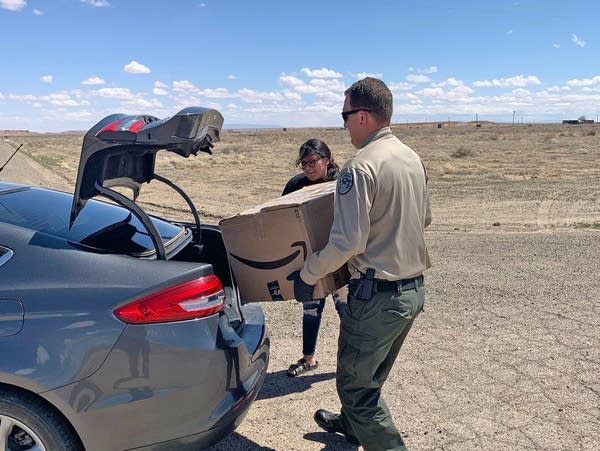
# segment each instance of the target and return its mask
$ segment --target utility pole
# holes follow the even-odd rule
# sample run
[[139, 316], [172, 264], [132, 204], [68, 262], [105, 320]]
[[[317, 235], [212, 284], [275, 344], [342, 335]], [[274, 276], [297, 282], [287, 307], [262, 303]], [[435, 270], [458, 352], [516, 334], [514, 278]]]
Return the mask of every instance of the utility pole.
[[515, 116], [516, 112], [517, 111], [513, 110], [512, 123], [513, 127], [515, 124]]

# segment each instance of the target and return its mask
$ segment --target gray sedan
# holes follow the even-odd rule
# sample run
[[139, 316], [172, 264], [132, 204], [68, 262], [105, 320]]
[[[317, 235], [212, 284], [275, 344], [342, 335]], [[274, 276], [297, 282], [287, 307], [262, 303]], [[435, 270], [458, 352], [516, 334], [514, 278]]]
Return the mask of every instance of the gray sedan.
[[[219, 227], [201, 224], [196, 210], [186, 193], [166, 178], [154, 173], [155, 152], [163, 149], [186, 157], [209, 151], [218, 140], [223, 118], [216, 110], [190, 107], [163, 121], [151, 116], [111, 115], [99, 122], [84, 137], [75, 194], [0, 181], [0, 450], [48, 450], [201, 449], [219, 441], [239, 425], [263, 384], [269, 359], [269, 341], [261, 306], [241, 302], [229, 265]], [[149, 215], [135, 201], [142, 183], [160, 181], [181, 194], [190, 207], [190, 223], [176, 222]], [[126, 196], [115, 187], [131, 188], [132, 196]]]

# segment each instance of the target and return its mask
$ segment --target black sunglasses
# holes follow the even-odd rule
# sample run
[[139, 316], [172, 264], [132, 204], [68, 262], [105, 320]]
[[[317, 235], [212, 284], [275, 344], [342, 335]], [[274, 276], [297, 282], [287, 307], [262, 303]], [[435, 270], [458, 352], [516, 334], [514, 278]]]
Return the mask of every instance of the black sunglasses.
[[371, 110], [372, 109], [364, 108], [354, 108], [356, 109], [351, 109], [346, 111], [342, 111], [341, 114], [344, 123], [347, 121], [349, 116], [357, 112], [361, 111], [365, 111], [370, 112]]

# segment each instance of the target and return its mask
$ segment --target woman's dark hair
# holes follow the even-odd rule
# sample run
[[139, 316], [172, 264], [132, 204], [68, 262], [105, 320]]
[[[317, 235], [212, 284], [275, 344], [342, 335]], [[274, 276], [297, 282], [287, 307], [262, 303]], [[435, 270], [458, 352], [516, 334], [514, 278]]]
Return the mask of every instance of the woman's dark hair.
[[329, 148], [325, 142], [319, 139], [310, 139], [300, 146], [298, 158], [295, 164], [300, 164], [301, 160], [312, 153], [328, 158], [329, 162], [327, 168], [326, 180], [330, 181], [336, 179], [339, 172], [339, 166], [335, 163], [334, 158]]

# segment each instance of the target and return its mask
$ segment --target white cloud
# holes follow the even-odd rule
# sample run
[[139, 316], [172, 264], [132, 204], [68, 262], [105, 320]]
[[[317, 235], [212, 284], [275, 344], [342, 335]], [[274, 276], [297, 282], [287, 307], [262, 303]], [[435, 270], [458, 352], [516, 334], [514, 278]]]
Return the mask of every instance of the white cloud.
[[279, 81], [287, 85], [293, 86], [293, 87], [305, 85], [304, 81], [296, 77], [282, 73], [279, 78]]
[[44, 15], [44, 12], [43, 11], [38, 9], [34, 9], [33, 12], [33, 14], [39, 16]]
[[82, 81], [81, 84], [86, 85], [100, 85], [105, 84], [105, 80], [102, 79], [102, 78], [95, 76]]
[[181, 92], [194, 93], [199, 91], [197, 87], [194, 84], [187, 80], [182, 80], [180, 81], [174, 81], [172, 84], [173, 90], [177, 92]]
[[400, 82], [391, 82], [387, 84], [389, 88], [392, 92], [401, 91], [407, 91], [413, 88], [414, 84], [410, 83]]
[[0, 8], [12, 11], [19, 11], [23, 9], [27, 6], [27, 2], [24, 0], [0, 0]]
[[512, 77], [498, 79], [488, 80], [484, 80], [472, 82], [474, 87], [521, 87], [529, 85], [537, 85], [542, 84], [537, 76], [527, 76], [520, 75]]
[[558, 49], [559, 47], [560, 49], [560, 45], [559, 43], [555, 43], [554, 45], [553, 43], [553, 47]]
[[442, 87], [451, 86], [455, 87], [464, 86], [464, 84], [461, 80], [457, 80], [456, 78], [451, 77], [440, 83], [433, 83], [432, 86], [437, 87]]
[[283, 94], [276, 92], [261, 92], [250, 89], [242, 89], [237, 91], [240, 99], [246, 102], [251, 103], [260, 103], [265, 100], [271, 101], [276, 100], [274, 101], [283, 100]]
[[87, 4], [92, 6], [95, 7], [107, 7], [111, 5], [105, 0], [81, 0], [81, 3]]
[[326, 68], [316, 69], [302, 68], [301, 71], [303, 73], [307, 76], [311, 78], [342, 78], [342, 74]]
[[555, 85], [546, 89], [545, 92], [552, 93], [560, 93], [562, 89], [563, 90], [570, 90], [570, 88], [566, 87], [560, 87]]
[[85, 101], [83, 102], [78, 102], [72, 98], [70, 94], [64, 91], [62, 92], [55, 93], [45, 96], [41, 97], [40, 99], [44, 100], [54, 105], [61, 106], [66, 106], [71, 107], [80, 106], [84, 104], [88, 104], [90, 103]]
[[572, 34], [571, 36], [571, 40], [575, 45], [580, 47], [582, 48], [586, 46], [586, 42], [575, 34]]
[[426, 83], [431, 81], [430, 77], [426, 75], [418, 74], [411, 74], [407, 75], [406, 80], [410, 82], [419, 84], [420, 83]]
[[132, 60], [130, 63], [125, 66], [124, 65], [124, 70], [126, 73], [135, 74], [142, 74], [149, 73], [151, 72], [149, 68], [142, 64], [136, 61]]
[[510, 30], [507, 30], [506, 34], [509, 36], [513, 34], [513, 30], [512, 29], [508, 29]]
[[307, 84], [303, 83], [303, 84], [294, 86], [294, 90], [302, 94], [313, 94], [321, 96], [335, 96], [337, 99], [337, 95], [335, 92], [343, 93], [345, 86], [342, 81], [335, 79], [313, 79]]
[[409, 72], [416, 72], [422, 74], [430, 74], [438, 72], [438, 67], [436, 66], [431, 66], [427, 68], [419, 68], [409, 67]]
[[38, 100], [36, 96], [30, 94], [22, 95], [9, 94], [8, 97], [10, 100], [23, 101], [33, 101]]
[[229, 98], [233, 97], [233, 93], [232, 95], [226, 88], [218, 88], [212, 89], [208, 89], [200, 90], [198, 94], [209, 98]]
[[155, 81], [154, 83], [154, 87], [152, 93], [155, 95], [164, 96], [168, 95], [168, 91], [165, 89], [169, 87], [164, 83], [159, 81]]
[[302, 96], [299, 93], [286, 90], [283, 95], [288, 100], [298, 102], [302, 100]]
[[600, 75], [599, 75], [589, 79], [576, 79], [570, 80], [566, 82], [566, 85], [570, 87], [583, 87], [596, 86], [600, 86]]
[[344, 101], [344, 97], [343, 94], [334, 92], [332, 91], [323, 91], [315, 94], [316, 98], [322, 101], [330, 102], [330, 103], [334, 102], [337, 104], [342, 105]]
[[440, 97], [444, 96], [444, 91], [442, 88], [436, 87], [438, 88], [426, 88], [419, 91], [418, 94], [428, 97]]
[[359, 80], [363, 79], [367, 77], [371, 77], [380, 79], [384, 76], [380, 73], [374, 73], [362, 72], [356, 74], [357, 80]]
[[[139, 92], [127, 84], [122, 87], [107, 87], [105, 81], [95, 76], [79, 82], [74, 89], [43, 96], [10, 94], [5, 90], [0, 95], [0, 104], [16, 111], [24, 107], [34, 112], [29, 117], [44, 118], [44, 126], [59, 130], [86, 129], [94, 119], [116, 111], [132, 114], [144, 112], [165, 118], [174, 111], [190, 105], [212, 106], [223, 113], [228, 123], [271, 124], [294, 127], [323, 126], [338, 126], [344, 90], [356, 77], [374, 76], [383, 80], [382, 75], [364, 72], [344, 74], [343, 78], [319, 76], [307, 77], [323, 69], [298, 69], [292, 75], [280, 73], [273, 90], [259, 91], [249, 84], [243, 89], [231, 89], [231, 83], [222, 82], [224, 87], [194, 79], [163, 82], [152, 78], [152, 84]], [[553, 85], [540, 87], [541, 83], [537, 76], [521, 74], [509, 77], [467, 82], [456, 77], [429, 76], [426, 71], [432, 72], [436, 66], [425, 69], [410, 69], [405, 80], [396, 81], [385, 80], [394, 95], [394, 117], [397, 122], [411, 121], [470, 120], [477, 112], [481, 119], [511, 122], [513, 110], [525, 117], [538, 121], [555, 121], [578, 114], [595, 115], [600, 101], [600, 75], [560, 82]], [[25, 126], [12, 125], [29, 119], [8, 120], [6, 115], [0, 116], [1, 128], [14, 127], [40, 130], [34, 122]], [[484, 87], [492, 88], [487, 93]], [[79, 119], [74, 112], [82, 115]]]
[[45, 75], [41, 77], [40, 78], [40, 79], [43, 83], [50, 84], [53, 82], [53, 76], [51, 75]]
[[109, 98], [125, 100], [133, 99], [134, 97], [133, 93], [129, 89], [125, 88], [101, 88], [94, 92], [98, 95], [105, 98]]
[[227, 79], [230, 80], [235, 80], [238, 78], [235, 75], [231, 74], [227, 76]]
[[595, 93], [600, 92], [600, 86], [595, 86], [597, 87], [584, 87], [580, 90], [583, 92], [588, 93]]
[[128, 107], [137, 112], [142, 111], [146, 111], [152, 109], [157, 109], [163, 107], [162, 103], [157, 99], [146, 99], [139, 97], [126, 101], [124, 104]]

